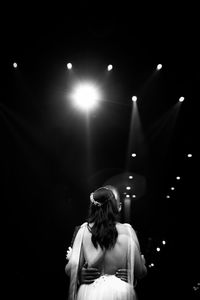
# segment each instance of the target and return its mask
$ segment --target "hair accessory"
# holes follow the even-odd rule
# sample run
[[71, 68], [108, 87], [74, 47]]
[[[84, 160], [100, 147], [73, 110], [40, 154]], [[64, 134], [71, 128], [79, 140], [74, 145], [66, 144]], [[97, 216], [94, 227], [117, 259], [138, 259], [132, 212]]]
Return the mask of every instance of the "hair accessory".
[[101, 206], [102, 204], [95, 200], [94, 199], [93, 194], [95, 193], [91, 193], [90, 196], [90, 200], [94, 205]]

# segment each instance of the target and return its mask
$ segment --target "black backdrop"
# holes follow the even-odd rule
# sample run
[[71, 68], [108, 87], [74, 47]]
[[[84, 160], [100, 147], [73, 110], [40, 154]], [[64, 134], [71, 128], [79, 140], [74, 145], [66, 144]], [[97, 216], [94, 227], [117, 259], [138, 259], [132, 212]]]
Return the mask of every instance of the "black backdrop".
[[[199, 79], [198, 22], [194, 7], [152, 7], [147, 8], [134, 6], [134, 10], [115, 5], [108, 8], [88, 10], [92, 6], [87, 2], [76, 7], [63, 7], [19, 6], [5, 7], [2, 22], [2, 69], [3, 81], [0, 107], [1, 137], [1, 188], [3, 243], [2, 241], [5, 285], [7, 298], [18, 297], [22, 299], [66, 299], [69, 281], [64, 272], [66, 250], [70, 242], [75, 226], [83, 222], [87, 214], [88, 196], [91, 191], [117, 174], [127, 171], [127, 159], [129, 171], [144, 176], [147, 185], [144, 196], [134, 203], [130, 221], [137, 230], [143, 251], [147, 256], [147, 262], [155, 261], [156, 268], [149, 268], [148, 276], [137, 287], [141, 300], [150, 296], [156, 299], [174, 299], [186, 294], [192, 300], [197, 294], [192, 287], [199, 281], [198, 210], [198, 172], [199, 168], [198, 117], [198, 83]], [[72, 61], [75, 75], [97, 78], [103, 85], [106, 100], [99, 109], [91, 114], [88, 129], [85, 116], [71, 107], [65, 96], [70, 84], [71, 76], [66, 68], [67, 61]], [[138, 107], [141, 125], [140, 131], [134, 132], [136, 139], [131, 136], [135, 143], [133, 149], [138, 152], [137, 161], [127, 158], [132, 104], [130, 100], [133, 94], [138, 94]], [[168, 242], [159, 255], [154, 249], [164, 237]], [[172, 184], [177, 188], [169, 200], [165, 198]], [[110, 75], [106, 74], [105, 68], [110, 62], [115, 67]], [[158, 63], [163, 63], [163, 69], [156, 75], [154, 69]], [[182, 94], [186, 100], [177, 108], [177, 100]], [[15, 60], [19, 65], [15, 70], [12, 65]], [[177, 175], [181, 176], [180, 183], [174, 179]], [[187, 158], [187, 153], [193, 153], [192, 159]]]

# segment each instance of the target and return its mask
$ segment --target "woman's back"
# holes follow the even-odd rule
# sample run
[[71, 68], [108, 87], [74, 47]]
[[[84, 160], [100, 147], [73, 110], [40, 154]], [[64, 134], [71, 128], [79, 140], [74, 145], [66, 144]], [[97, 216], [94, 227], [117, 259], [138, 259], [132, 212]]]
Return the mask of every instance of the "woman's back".
[[[90, 204], [87, 222], [82, 224], [75, 238], [72, 249], [72, 253], [68, 264], [66, 267], [66, 272], [70, 272], [70, 291], [69, 289], [70, 300], [86, 300], [90, 299], [101, 300], [131, 300], [135, 299], [134, 283], [137, 278], [142, 277], [146, 270], [140, 251], [139, 243], [135, 232], [130, 224], [125, 224], [117, 223], [118, 217], [121, 210], [121, 204], [120, 199], [110, 187], [106, 186], [98, 189], [90, 194]], [[80, 271], [85, 264], [90, 268], [98, 268], [101, 274], [92, 284], [81, 284], [77, 294], [78, 275]], [[116, 273], [120, 269], [127, 269], [127, 282], [119, 278]]]
[[116, 227], [118, 235], [116, 242], [113, 248], [106, 250], [102, 250], [99, 245], [96, 249], [93, 244], [91, 239], [92, 235], [88, 229], [85, 232], [83, 240], [83, 254], [86, 261], [89, 267], [97, 267], [101, 272], [101, 274], [114, 274], [119, 269], [123, 269], [127, 268], [127, 262], [128, 246], [131, 238], [126, 224], [116, 223]]

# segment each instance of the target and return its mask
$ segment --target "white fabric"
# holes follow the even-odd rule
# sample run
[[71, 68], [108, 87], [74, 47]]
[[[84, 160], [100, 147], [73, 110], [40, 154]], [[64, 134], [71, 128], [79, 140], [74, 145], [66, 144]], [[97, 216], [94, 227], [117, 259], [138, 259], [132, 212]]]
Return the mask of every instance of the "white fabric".
[[134, 282], [134, 252], [132, 236], [131, 230], [131, 226], [128, 224], [126, 224], [129, 232], [130, 237], [128, 245], [128, 256], [127, 260], [128, 272], [128, 283], [133, 286]]
[[86, 222], [82, 224], [77, 234], [72, 248], [72, 253], [68, 265], [70, 269], [70, 279], [69, 296], [68, 300], [135, 300], [136, 298], [133, 283], [134, 285], [134, 248], [135, 244], [139, 246], [136, 234], [130, 224], [124, 224], [127, 226], [130, 238], [128, 245], [127, 265], [128, 269], [128, 283], [125, 282], [118, 278], [114, 275], [106, 275], [106, 274], [95, 280], [95, 282], [91, 284], [85, 284], [81, 285], [78, 291], [78, 295], [77, 296], [78, 280], [78, 276], [79, 266], [80, 262], [81, 252], [82, 243], [85, 230], [88, 227]]
[[104, 275], [94, 281], [94, 283], [90, 284], [85, 284], [81, 285], [78, 291], [77, 300], [135, 300], [136, 296], [133, 288], [130, 284], [125, 282], [118, 278], [114, 275]]
[[135, 247], [137, 247], [137, 249], [140, 253], [140, 247], [138, 239], [136, 234], [134, 230], [130, 224], [126, 223], [123, 224], [127, 227], [129, 234], [130, 237], [128, 245], [128, 257], [127, 261], [128, 271], [128, 282], [132, 285], [136, 286], [137, 282], [137, 281], [134, 277], [134, 267], [135, 261], [134, 263], [135, 254]]
[[70, 268], [70, 278], [69, 295], [68, 299], [71, 300], [76, 300], [77, 289], [78, 281], [78, 275], [80, 259], [81, 250], [84, 233], [87, 226], [87, 222], [83, 223], [78, 231], [73, 244], [72, 251], [70, 259], [68, 263], [68, 267]]

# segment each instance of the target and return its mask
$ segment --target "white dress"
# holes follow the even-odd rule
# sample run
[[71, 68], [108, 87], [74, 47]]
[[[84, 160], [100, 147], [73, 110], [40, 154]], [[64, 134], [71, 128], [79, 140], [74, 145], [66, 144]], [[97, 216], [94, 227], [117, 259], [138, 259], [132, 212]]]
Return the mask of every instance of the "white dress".
[[136, 235], [132, 228], [130, 224], [124, 224], [127, 226], [130, 237], [128, 245], [128, 259], [127, 263], [128, 269], [128, 282], [123, 281], [114, 275], [105, 274], [101, 276], [97, 279], [91, 284], [82, 284], [78, 289], [78, 272], [80, 267], [79, 263], [80, 263], [81, 250], [84, 232], [87, 227], [87, 223], [81, 224], [81, 226], [75, 238], [70, 259], [68, 263], [68, 267], [70, 270], [70, 275], [69, 300], [135, 300], [137, 299], [134, 287], [134, 244], [138, 242]]
[[79, 289], [78, 292], [77, 296], [77, 300], [135, 300], [136, 298], [135, 292], [132, 285], [123, 281], [114, 275], [103, 275], [94, 281], [94, 283], [90, 284], [82, 284]]

